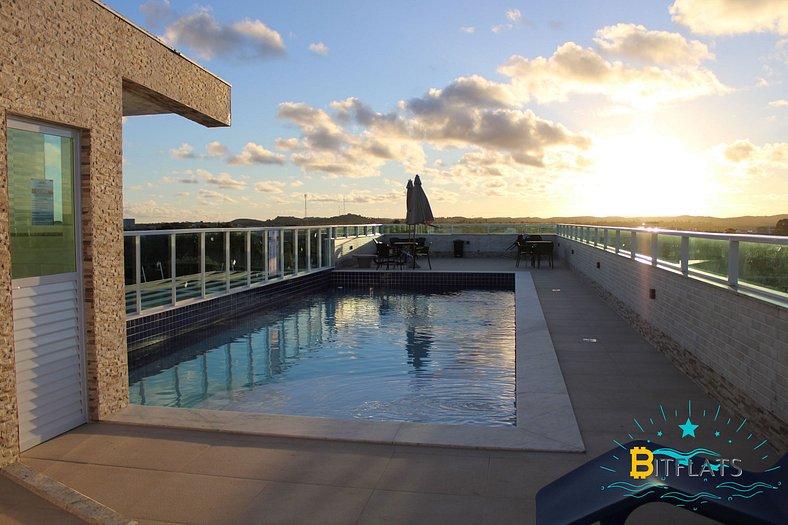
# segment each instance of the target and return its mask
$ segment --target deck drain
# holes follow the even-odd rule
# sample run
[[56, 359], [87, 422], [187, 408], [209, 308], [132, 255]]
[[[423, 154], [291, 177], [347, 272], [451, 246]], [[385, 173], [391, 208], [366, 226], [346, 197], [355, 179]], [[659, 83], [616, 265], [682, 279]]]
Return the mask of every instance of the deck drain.
[[554, 288], [550, 291], [555, 292], [559, 292], [562, 290], [559, 288]]
[[597, 339], [595, 338], [584, 338], [583, 337], [582, 342], [587, 343], [597, 343]]

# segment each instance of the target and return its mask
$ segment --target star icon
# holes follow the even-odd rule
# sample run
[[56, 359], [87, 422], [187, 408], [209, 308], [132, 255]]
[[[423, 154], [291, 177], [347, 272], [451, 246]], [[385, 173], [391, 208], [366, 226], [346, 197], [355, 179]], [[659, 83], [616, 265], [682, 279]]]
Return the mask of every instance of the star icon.
[[719, 437], [720, 436], [720, 432], [718, 431], [715, 432], [715, 437]]
[[661, 430], [657, 432], [657, 436], [659, 437], [662, 437], [663, 433]]
[[682, 438], [689, 436], [695, 438], [695, 430], [700, 426], [691, 422], [690, 418], [688, 418], [685, 424], [677, 426], [682, 430]]

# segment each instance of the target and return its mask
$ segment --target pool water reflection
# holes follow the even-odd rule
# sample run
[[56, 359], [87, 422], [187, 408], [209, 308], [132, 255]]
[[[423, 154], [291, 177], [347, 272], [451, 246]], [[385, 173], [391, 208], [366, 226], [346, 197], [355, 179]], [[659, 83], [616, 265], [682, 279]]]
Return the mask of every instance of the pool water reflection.
[[494, 426], [515, 426], [515, 361], [514, 292], [497, 290], [468, 290], [420, 294], [412, 291], [339, 289], [278, 305], [167, 342], [147, 353], [147, 358], [130, 360], [130, 400], [137, 404], [312, 416]]

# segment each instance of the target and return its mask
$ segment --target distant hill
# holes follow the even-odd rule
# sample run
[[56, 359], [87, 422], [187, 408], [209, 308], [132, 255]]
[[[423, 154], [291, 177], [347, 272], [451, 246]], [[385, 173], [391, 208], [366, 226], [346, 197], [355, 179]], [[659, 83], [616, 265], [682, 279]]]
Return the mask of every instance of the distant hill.
[[[538, 217], [495, 217], [491, 218], [454, 216], [436, 218], [436, 224], [449, 224], [540, 223], [545, 224], [562, 223], [622, 227], [638, 227], [643, 225], [668, 229], [693, 231], [716, 232], [734, 231], [745, 232], [764, 232], [770, 228], [774, 228], [779, 220], [788, 218], [788, 214], [766, 216], [747, 216], [724, 218], [704, 216], [689, 216], [629, 217], [614, 216], [606, 217], [581, 216], [544, 218]], [[405, 223], [402, 218], [369, 217], [353, 214], [345, 214], [331, 217], [313, 217], [301, 218], [289, 216], [281, 216], [265, 220], [241, 218], [226, 222], [191, 222], [136, 224], [133, 229], [142, 230], [242, 227], [264, 227], [361, 224], [374, 223], [392, 224]]]

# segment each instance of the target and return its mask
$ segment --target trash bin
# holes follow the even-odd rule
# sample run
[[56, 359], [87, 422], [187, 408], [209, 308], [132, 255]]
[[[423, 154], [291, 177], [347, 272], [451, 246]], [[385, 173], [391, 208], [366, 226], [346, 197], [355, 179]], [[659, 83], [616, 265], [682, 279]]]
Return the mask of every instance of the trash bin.
[[453, 241], [454, 249], [454, 257], [459, 257], [459, 258], [463, 257], [464, 245], [464, 241], [462, 240], [455, 240]]

